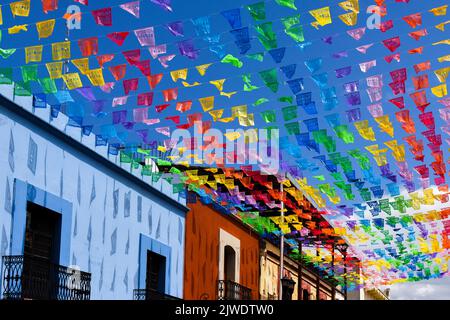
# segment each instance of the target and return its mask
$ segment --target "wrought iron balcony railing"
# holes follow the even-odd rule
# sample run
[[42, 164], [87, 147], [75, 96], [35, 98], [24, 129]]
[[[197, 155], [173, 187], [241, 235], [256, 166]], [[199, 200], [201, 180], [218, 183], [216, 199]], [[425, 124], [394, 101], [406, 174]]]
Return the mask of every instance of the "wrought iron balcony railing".
[[251, 300], [251, 289], [229, 280], [218, 280], [218, 300]]
[[163, 293], [159, 292], [155, 290], [143, 289], [135, 289], [133, 293], [134, 295], [134, 300], [180, 300], [182, 299]]
[[52, 264], [42, 258], [23, 256], [3, 256], [2, 270], [3, 298], [11, 300], [33, 299], [46, 300], [90, 300], [90, 289], [91, 274], [63, 266]]

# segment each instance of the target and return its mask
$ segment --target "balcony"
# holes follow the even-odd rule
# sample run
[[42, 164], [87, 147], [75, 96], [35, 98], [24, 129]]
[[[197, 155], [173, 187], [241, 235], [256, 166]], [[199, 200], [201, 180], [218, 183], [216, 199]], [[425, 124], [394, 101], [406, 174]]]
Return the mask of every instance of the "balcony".
[[2, 260], [3, 290], [3, 298], [7, 300], [90, 300], [90, 290], [91, 274], [63, 266], [52, 264], [45, 260], [35, 257], [13, 256], [3, 256]]
[[228, 280], [218, 280], [218, 300], [251, 300], [251, 289], [250, 289], [232, 281]]
[[137, 289], [133, 290], [134, 300], [142, 300], [140, 301], [147, 300], [180, 300], [182, 299], [172, 296], [168, 295], [164, 293], [159, 292], [155, 290], [143, 289]]

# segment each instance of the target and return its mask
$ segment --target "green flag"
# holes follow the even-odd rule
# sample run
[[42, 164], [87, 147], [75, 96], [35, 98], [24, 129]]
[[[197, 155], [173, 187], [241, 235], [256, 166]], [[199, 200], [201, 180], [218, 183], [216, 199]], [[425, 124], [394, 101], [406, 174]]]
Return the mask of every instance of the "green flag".
[[280, 102], [286, 102], [290, 104], [294, 103], [293, 102], [293, 97], [291, 96], [285, 96], [281, 97], [277, 100]]
[[12, 75], [13, 69], [10, 67], [6, 67], [8, 68], [0, 68], [0, 84], [12, 84]]
[[322, 143], [328, 152], [335, 152], [336, 150], [336, 146], [335, 142], [332, 138], [327, 135], [327, 131], [324, 129], [320, 130], [314, 131], [312, 133], [314, 140], [318, 143]]
[[299, 122], [294, 122], [290, 123], [285, 123], [285, 127], [289, 135], [290, 134], [295, 135], [299, 135], [300, 133], [300, 129]]
[[291, 106], [290, 106], [282, 108], [283, 117], [284, 121], [290, 121], [296, 118], [297, 118], [297, 106], [295, 105]]
[[29, 82], [15, 82], [14, 85], [14, 96], [31, 96], [31, 83]]
[[[128, 154], [124, 152], [120, 152], [120, 162], [123, 163], [131, 163], [132, 161], [132, 157]], [[40, 81], [39, 82], [40, 84]]]
[[8, 58], [17, 51], [15, 50], [17, 49], [4, 49], [0, 48], [0, 55], [3, 59], [7, 59]]
[[[38, 81], [42, 88], [44, 93], [49, 94], [53, 94], [57, 92], [58, 91], [54, 80], [50, 78], [46, 77], [48, 78], [43, 78], [38, 80]], [[122, 154], [126, 155], [123, 153], [121, 153], [122, 156]], [[127, 163], [129, 163], [128, 161]]]
[[241, 68], [243, 66], [243, 62], [237, 58], [230, 54], [228, 54], [220, 61], [223, 63], [227, 63], [233, 65], [234, 67]]
[[244, 84], [244, 91], [249, 92], [255, 90], [260, 88], [251, 84], [251, 74], [243, 74], [242, 77]]
[[264, 59], [264, 53], [253, 53], [255, 54], [250, 54], [246, 55], [247, 58], [259, 61], [260, 62], [262, 62]]
[[38, 70], [38, 65], [28, 65], [26, 66], [21, 66], [22, 76], [24, 82], [35, 81], [39, 80], [38, 79], [38, 74], [37, 76]]
[[250, 14], [255, 21], [265, 20], [266, 18], [265, 1], [264, 1], [249, 5], [248, 4], [247, 8]]
[[253, 106], [258, 106], [269, 101], [269, 99], [265, 98], [262, 98], [258, 99], [255, 103], [254, 101]]
[[283, 24], [285, 29], [289, 29], [291, 27], [295, 25], [300, 24], [300, 14], [298, 14], [291, 16], [282, 18], [281, 20]]
[[275, 0], [275, 2], [281, 6], [284, 6], [290, 8], [294, 10], [298, 10], [297, 9], [295, 5], [295, 0]]
[[265, 48], [267, 50], [274, 49], [278, 47], [277, 44], [276, 34], [274, 33], [272, 25], [272, 22], [267, 22], [255, 26], [255, 28], [258, 33], [258, 38], [261, 43]]
[[292, 26], [289, 28], [285, 29], [285, 33], [293, 39], [294, 41], [299, 42], [304, 42], [305, 38], [304, 40], [303, 26], [301, 25], [295, 25], [297, 26]]
[[335, 126], [333, 129], [338, 137], [344, 141], [344, 143], [349, 144], [354, 143], [354, 138], [353, 133], [349, 131], [347, 125], [338, 125], [340, 126]]
[[268, 110], [260, 113], [263, 119], [266, 123], [271, 123], [276, 122], [276, 114], [274, 110]]
[[261, 77], [264, 83], [272, 92], [277, 93], [279, 84], [277, 78], [277, 71], [274, 67], [273, 69], [271, 69], [259, 72], [260, 77]]

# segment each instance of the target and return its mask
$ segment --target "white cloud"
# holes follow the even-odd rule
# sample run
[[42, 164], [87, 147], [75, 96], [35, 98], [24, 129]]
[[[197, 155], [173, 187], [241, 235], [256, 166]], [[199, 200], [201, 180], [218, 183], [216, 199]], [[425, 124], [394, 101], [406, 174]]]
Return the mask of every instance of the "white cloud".
[[446, 277], [446, 278], [415, 282], [413, 283], [406, 283], [396, 284], [392, 286], [390, 292], [390, 298], [393, 300], [450, 300], [450, 277]]

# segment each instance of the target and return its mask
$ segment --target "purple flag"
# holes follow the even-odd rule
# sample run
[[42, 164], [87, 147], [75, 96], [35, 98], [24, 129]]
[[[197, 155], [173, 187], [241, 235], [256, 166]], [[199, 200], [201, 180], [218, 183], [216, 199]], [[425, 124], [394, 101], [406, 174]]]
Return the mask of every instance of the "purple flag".
[[167, 11], [173, 12], [173, 10], [171, 6], [171, 0], [151, 0], [152, 3], [156, 4], [162, 8]]
[[183, 23], [182, 21], [174, 21], [176, 22], [172, 22], [166, 25], [167, 29], [175, 36], [184, 36], [184, 32]]
[[181, 55], [188, 57], [190, 59], [197, 59], [199, 54], [198, 50], [194, 48], [194, 41], [191, 39], [179, 42], [178, 43], [178, 47]]

